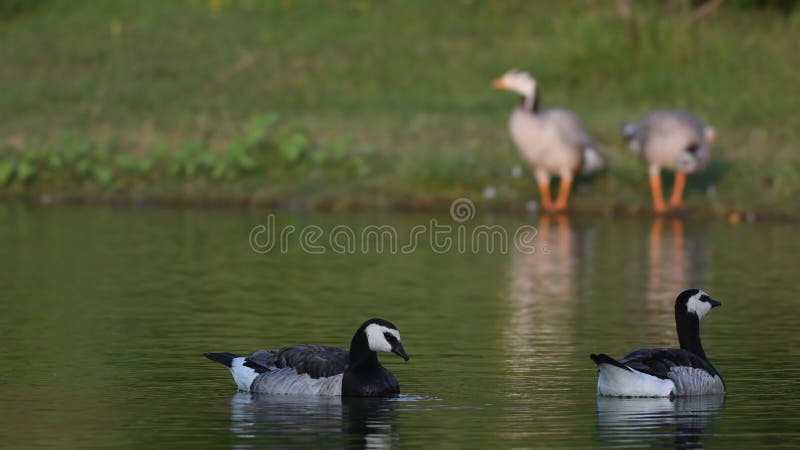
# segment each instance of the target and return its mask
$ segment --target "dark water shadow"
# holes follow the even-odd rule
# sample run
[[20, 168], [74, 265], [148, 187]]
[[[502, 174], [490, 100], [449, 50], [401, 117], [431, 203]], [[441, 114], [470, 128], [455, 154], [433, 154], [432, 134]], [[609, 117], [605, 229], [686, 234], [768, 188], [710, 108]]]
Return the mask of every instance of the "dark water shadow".
[[599, 446], [604, 448], [639, 447], [651, 447], [685, 449], [698, 449], [705, 448], [702, 441], [705, 429], [717, 421], [719, 417], [719, 412], [725, 402], [725, 395], [712, 395], [708, 396], [685, 397], [672, 400], [665, 398], [620, 398], [598, 397], [597, 404], [597, 421]]
[[397, 399], [300, 396], [272, 396], [238, 392], [231, 400], [230, 430], [233, 436], [231, 448], [262, 448], [266, 446], [286, 448], [354, 448], [377, 449], [397, 447], [400, 443], [396, 425]]

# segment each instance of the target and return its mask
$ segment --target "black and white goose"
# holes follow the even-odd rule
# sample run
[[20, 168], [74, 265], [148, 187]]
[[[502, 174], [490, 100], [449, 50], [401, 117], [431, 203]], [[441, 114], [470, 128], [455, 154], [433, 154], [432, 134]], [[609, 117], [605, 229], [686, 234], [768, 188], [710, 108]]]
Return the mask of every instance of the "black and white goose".
[[261, 350], [246, 358], [232, 353], [205, 353], [206, 358], [229, 367], [239, 390], [271, 394], [294, 394], [375, 397], [399, 394], [399, 385], [394, 375], [380, 364], [376, 352], [392, 352], [407, 361], [409, 357], [403, 348], [398, 328], [384, 319], [374, 318], [363, 323], [354, 334], [349, 351], [340, 348], [314, 345], [296, 345], [274, 350]]
[[725, 393], [725, 385], [723, 379], [707, 358], [701, 343], [699, 331], [700, 320], [714, 307], [720, 306], [721, 303], [711, 298], [703, 290], [689, 289], [681, 293], [677, 298], [675, 304], [675, 321], [681, 349], [642, 349], [633, 351], [620, 360], [616, 360], [605, 354], [590, 354], [591, 359], [598, 365], [598, 394], [606, 396], [625, 397], [661, 397], [688, 396]]

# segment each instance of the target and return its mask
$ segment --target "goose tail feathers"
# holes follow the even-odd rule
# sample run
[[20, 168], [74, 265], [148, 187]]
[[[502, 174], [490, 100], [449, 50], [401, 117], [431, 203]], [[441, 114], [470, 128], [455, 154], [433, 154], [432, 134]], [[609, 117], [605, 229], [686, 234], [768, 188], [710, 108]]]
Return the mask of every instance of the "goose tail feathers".
[[612, 358], [606, 354], [589, 354], [590, 358], [599, 366], [602, 364], [606, 364], [612, 366], [625, 370], [631, 371], [631, 369], [613, 358]]
[[229, 368], [239, 390], [244, 391], [250, 391], [254, 380], [259, 375], [268, 371], [269, 369], [247, 358], [231, 353], [205, 353], [204, 355], [210, 360], [220, 363]]
[[674, 384], [672, 380], [660, 378], [634, 369], [616, 360], [605, 354], [591, 354], [590, 358], [597, 364], [599, 373], [597, 388], [599, 395], [618, 397], [669, 397], [674, 395]]
[[232, 364], [232, 362], [235, 358], [239, 358], [241, 356], [231, 353], [224, 352], [226, 353], [204, 353], [204, 356], [210, 360], [224, 365], [230, 368]]
[[587, 147], [583, 148], [581, 173], [587, 174], [599, 170], [605, 166], [605, 157], [602, 151], [593, 147]]

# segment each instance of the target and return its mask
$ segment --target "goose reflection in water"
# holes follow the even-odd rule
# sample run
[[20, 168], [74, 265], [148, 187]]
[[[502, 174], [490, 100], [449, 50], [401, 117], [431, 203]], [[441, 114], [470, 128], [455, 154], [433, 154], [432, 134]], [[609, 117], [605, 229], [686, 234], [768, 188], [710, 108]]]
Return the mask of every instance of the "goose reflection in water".
[[599, 396], [597, 400], [597, 416], [598, 438], [602, 447], [612, 448], [635, 447], [673, 447], [677, 449], [704, 449], [702, 438], [705, 430], [719, 419], [719, 410], [724, 406], [725, 395], [708, 395], [703, 396], [667, 398], [619, 398]]
[[267, 446], [277, 446], [283, 448], [313, 448], [326, 441], [332, 447], [375, 449], [393, 448], [400, 445], [399, 436], [395, 428], [397, 399], [387, 398], [366, 398], [302, 396], [276, 396], [237, 392], [231, 400], [231, 430], [235, 439], [231, 448], [261, 448]]
[[688, 265], [683, 221], [678, 218], [671, 218], [670, 223], [670, 231], [665, 240], [663, 230], [665, 221], [664, 217], [656, 217], [652, 225], [649, 236], [648, 255], [647, 297], [650, 303], [657, 307], [674, 300], [675, 286], [681, 287], [688, 286]]
[[564, 215], [543, 215], [537, 226], [538, 232], [534, 239], [535, 253], [513, 253], [511, 262], [509, 298], [512, 313], [506, 335], [510, 349], [514, 349], [518, 352], [510, 363], [521, 362], [520, 370], [527, 373], [530, 369], [527, 358], [542, 357], [541, 352], [535, 344], [558, 342], [563, 346], [569, 345], [566, 324], [572, 315], [575, 297], [575, 280], [577, 259], [575, 254], [576, 236], [572, 229], [568, 218]]
[[508, 397], [518, 399], [524, 399], [540, 409], [542, 395], [555, 395], [563, 389], [571, 389], [571, 379], [556, 374], [561, 370], [567, 370], [568, 355], [576, 351], [575, 337], [572, 328], [582, 287], [586, 280], [591, 280], [591, 276], [584, 273], [585, 269], [591, 266], [595, 258], [592, 252], [595, 247], [593, 227], [588, 225], [574, 230], [567, 215], [548, 215], [542, 215], [537, 225], [538, 232], [533, 241], [535, 252], [530, 253], [512, 252], [509, 269], [508, 308], [508, 323], [503, 332], [504, 344], [508, 356], [506, 361], [509, 380]]
[[690, 286], [705, 285], [707, 281], [706, 269], [709, 265], [709, 254], [705, 235], [694, 233], [694, 238], [686, 239], [683, 220], [678, 217], [669, 218], [655, 217], [650, 230], [647, 251], [647, 265], [645, 295], [649, 314], [648, 320], [651, 325], [657, 328], [671, 322], [672, 308], [676, 291]]

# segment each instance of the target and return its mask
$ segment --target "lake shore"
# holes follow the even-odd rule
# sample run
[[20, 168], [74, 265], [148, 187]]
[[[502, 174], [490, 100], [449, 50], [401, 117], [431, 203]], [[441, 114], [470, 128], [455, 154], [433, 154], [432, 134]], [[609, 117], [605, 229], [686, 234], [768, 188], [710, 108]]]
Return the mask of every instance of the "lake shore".
[[[454, 201], [468, 198], [474, 205], [476, 211], [494, 214], [535, 216], [544, 214], [534, 196], [529, 199], [486, 199], [478, 195], [399, 195], [395, 193], [379, 192], [370, 193], [337, 191], [333, 192], [283, 189], [272, 188], [253, 191], [220, 191], [122, 194], [116, 193], [57, 193], [47, 192], [16, 194], [2, 193], [0, 197], [3, 201], [46, 206], [75, 205], [99, 205], [130, 208], [140, 208], [144, 207], [245, 209], [302, 212], [383, 212], [448, 214]], [[800, 209], [770, 208], [737, 209], [691, 201], [687, 207], [657, 215], [648, 204], [594, 203], [576, 199], [568, 211], [562, 214], [586, 217], [670, 217], [703, 220], [724, 220], [731, 224], [765, 222], [800, 222]]]

